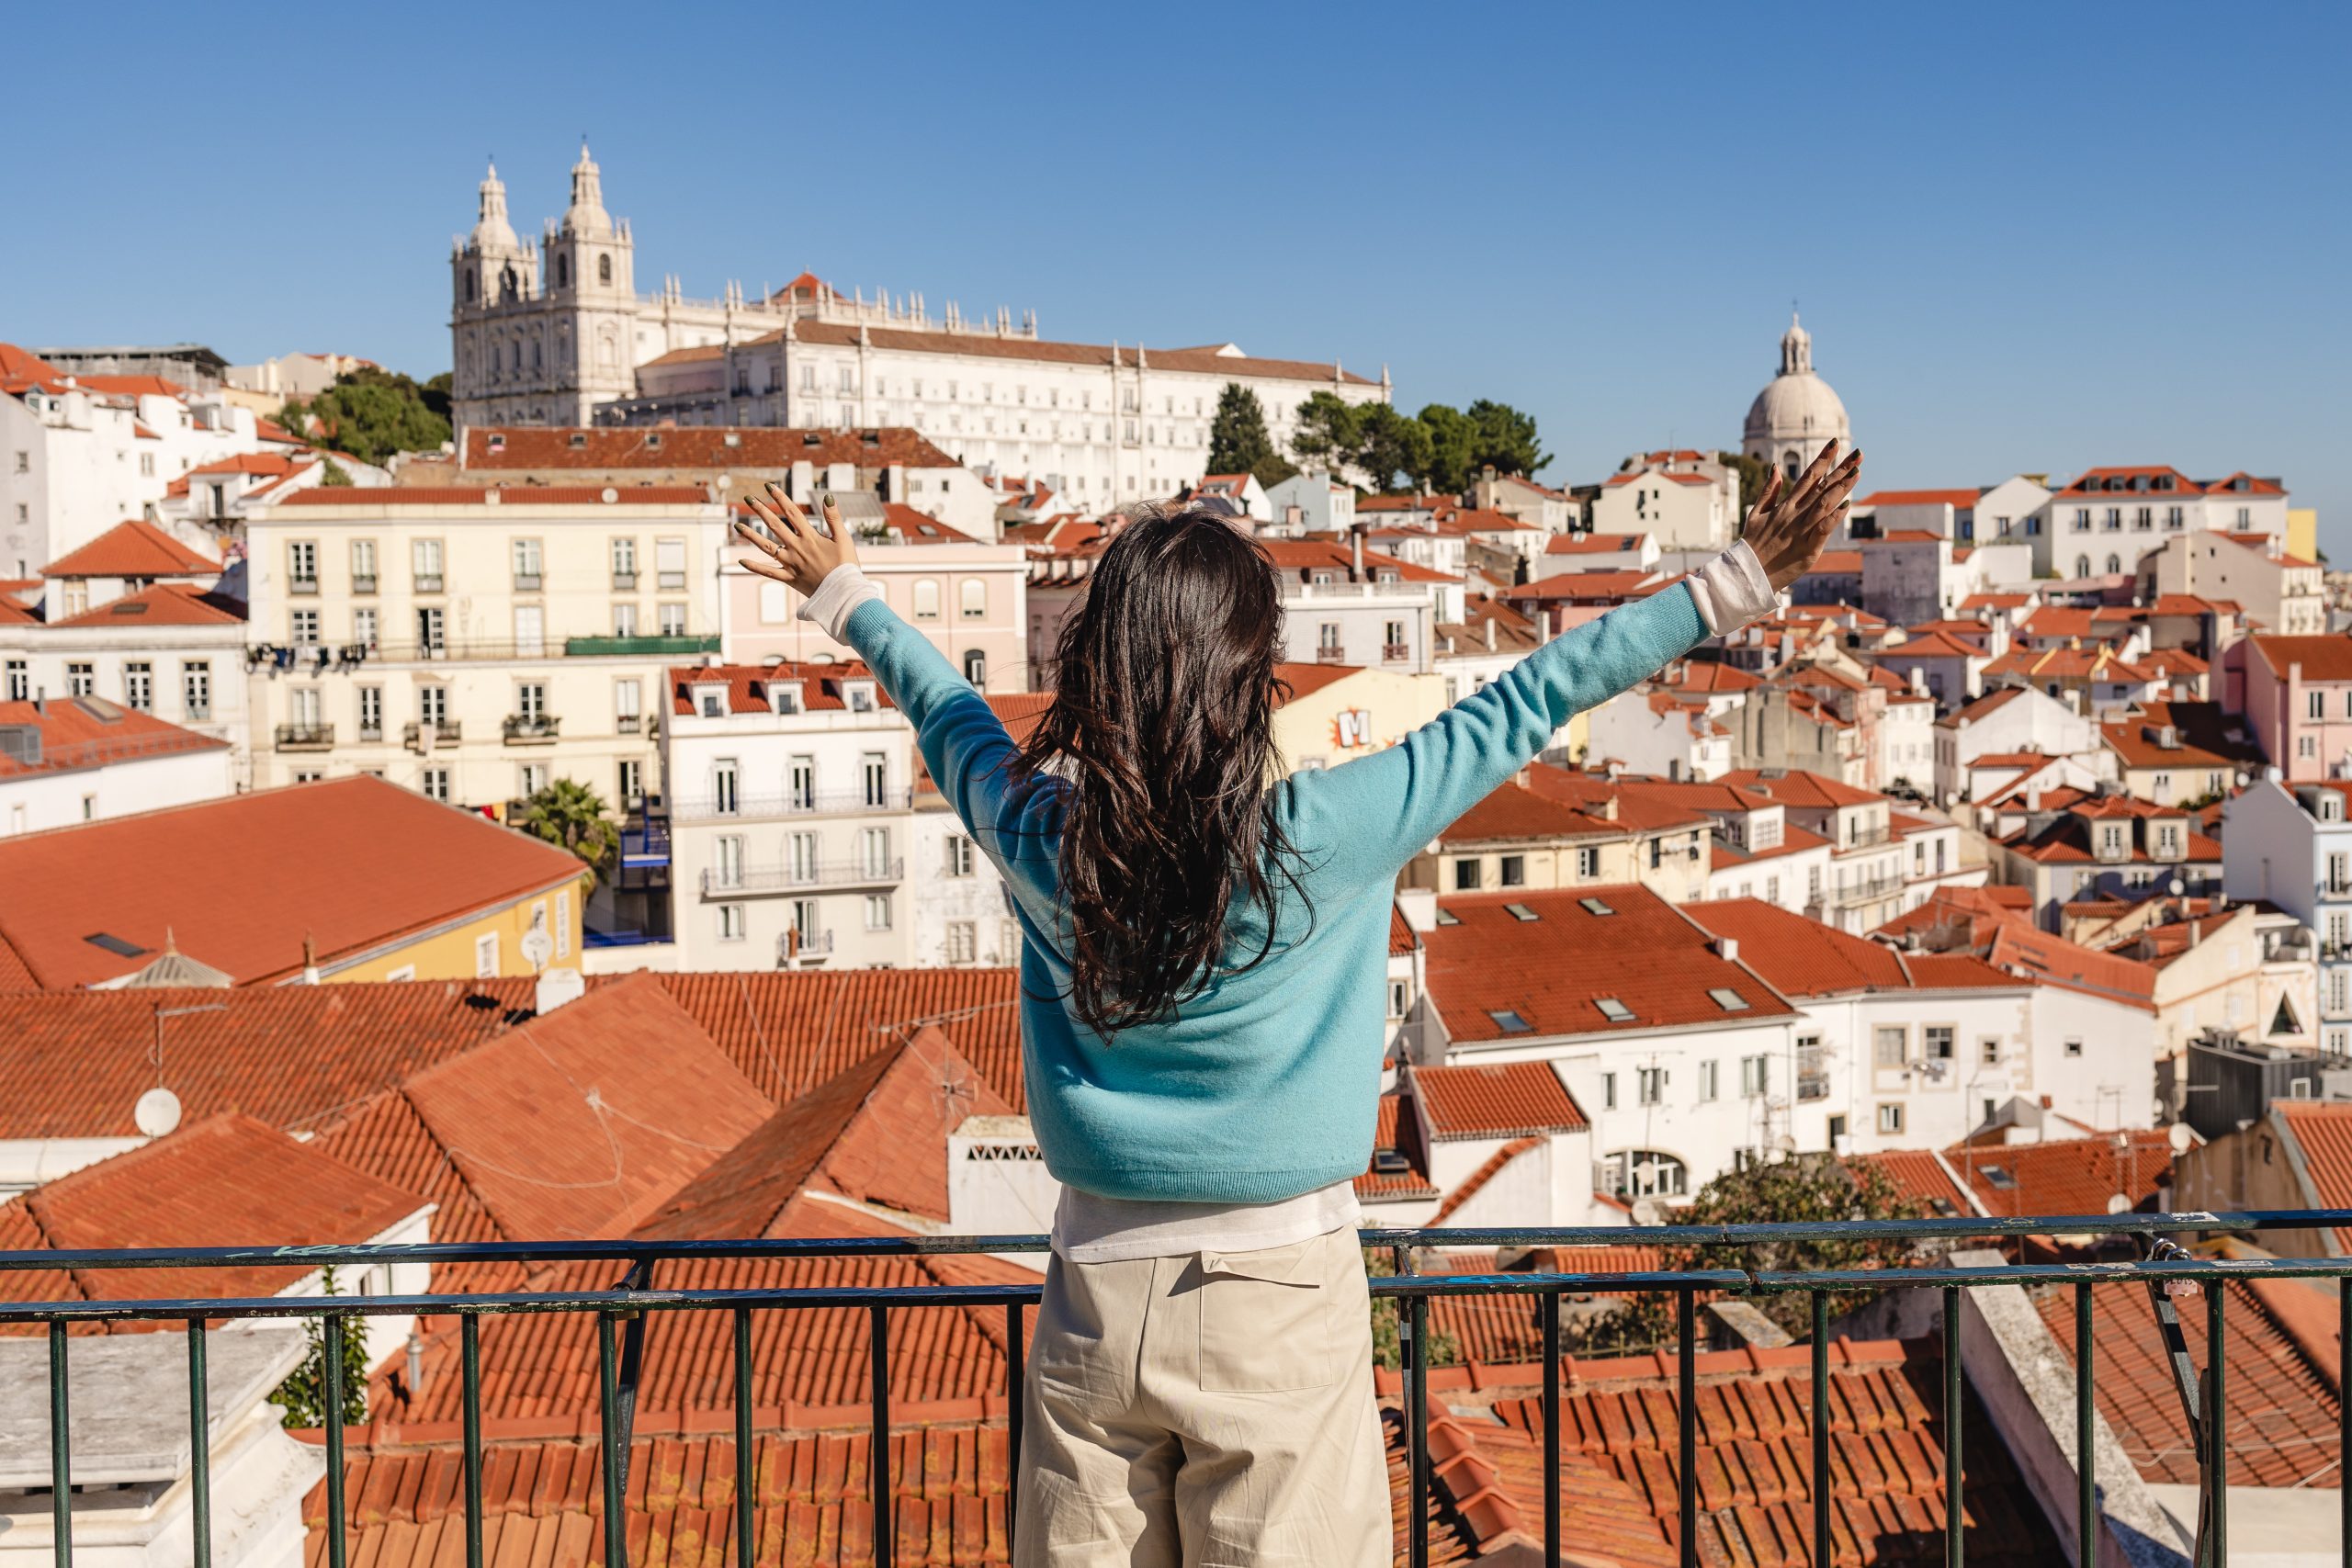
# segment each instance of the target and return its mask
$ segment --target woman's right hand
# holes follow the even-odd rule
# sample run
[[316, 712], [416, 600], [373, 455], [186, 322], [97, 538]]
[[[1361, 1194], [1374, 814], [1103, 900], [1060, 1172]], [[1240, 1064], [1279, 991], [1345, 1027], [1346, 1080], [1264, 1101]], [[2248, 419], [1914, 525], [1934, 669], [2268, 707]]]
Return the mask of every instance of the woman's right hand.
[[1857, 449], [1833, 467], [1832, 462], [1838, 442], [1832, 438], [1801, 477], [1784, 493], [1780, 469], [1774, 468], [1743, 527], [1742, 536], [1756, 553], [1775, 591], [1783, 590], [1811, 567], [1846, 516], [1848, 502], [1858, 480], [1862, 454]]

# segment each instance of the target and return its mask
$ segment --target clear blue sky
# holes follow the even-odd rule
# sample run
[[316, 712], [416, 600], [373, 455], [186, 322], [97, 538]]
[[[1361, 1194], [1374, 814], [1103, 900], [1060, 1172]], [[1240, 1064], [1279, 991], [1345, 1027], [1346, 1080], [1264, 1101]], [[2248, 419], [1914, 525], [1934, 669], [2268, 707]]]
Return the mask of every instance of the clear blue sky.
[[2351, 561], [2352, 305], [2346, 300], [2352, 6], [2092, 6], [1799, 7], [1288, 6], [849, 10], [388, 6], [237, 13], [187, 6], [43, 7], [11, 17], [12, 76], [40, 106], [0, 160], [0, 338], [21, 343], [198, 339], [239, 360], [298, 349], [350, 351], [423, 376], [447, 367], [448, 238], [469, 226], [484, 153], [495, 152], [522, 233], [560, 210], [579, 135], [590, 136], [612, 211], [633, 220], [640, 288], [674, 271], [700, 297], [814, 269], [835, 283], [1038, 310], [1047, 336], [1181, 344], [1231, 338], [1253, 353], [1390, 366], [1402, 405], [1499, 397], [1538, 415], [1559, 483], [1597, 479], [1645, 445], [1734, 443], [1795, 298], [1871, 460], [1865, 488], [1957, 485], [2099, 463], [2168, 461], [2206, 478], [2241, 468], [2285, 477], [2339, 560]]

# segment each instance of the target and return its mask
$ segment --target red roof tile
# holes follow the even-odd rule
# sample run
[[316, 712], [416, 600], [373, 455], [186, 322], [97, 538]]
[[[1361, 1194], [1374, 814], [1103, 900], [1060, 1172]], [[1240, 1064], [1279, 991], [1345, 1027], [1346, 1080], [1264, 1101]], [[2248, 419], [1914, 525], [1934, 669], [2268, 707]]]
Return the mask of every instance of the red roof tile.
[[1976, 1213], [1968, 1193], [1932, 1150], [1894, 1150], [1849, 1156], [1854, 1164], [1873, 1166], [1886, 1176], [1901, 1195], [1917, 1204], [1925, 1217], [1949, 1217]]
[[1909, 959], [1886, 945], [1847, 933], [1755, 898], [1691, 903], [1685, 910], [1704, 930], [1736, 942], [1739, 960], [1760, 974], [1783, 996], [1814, 998], [1859, 992], [1938, 988], [2018, 988], [2017, 980], [1970, 960], [1967, 966], [1931, 966], [1925, 974], [1916, 972]]
[[[1298, 573], [1298, 581], [1305, 583], [1312, 570], [1324, 570], [1343, 573], [1352, 569], [1353, 556], [1349, 546], [1315, 539], [1259, 539], [1258, 544], [1278, 573]], [[1458, 583], [1462, 580], [1377, 551], [1366, 550], [1363, 558], [1364, 570], [1375, 580], [1381, 573], [1393, 573], [1399, 581], [1421, 583]]]
[[123, 595], [82, 613], [51, 624], [61, 626], [89, 626], [242, 625], [248, 619], [245, 601], [188, 582], [159, 582], [134, 593]]
[[1633, 831], [1632, 826], [1612, 822], [1515, 783], [1508, 783], [1474, 805], [1441, 833], [1439, 842], [1444, 846], [1483, 841], [1532, 840], [1622, 835]]
[[317, 487], [288, 495], [275, 504], [290, 507], [341, 506], [366, 509], [485, 504], [493, 494], [501, 505], [522, 506], [590, 507], [607, 504], [636, 506], [679, 506], [714, 503], [710, 492], [701, 485], [637, 485], [615, 487], [580, 486], [451, 486]]
[[[1223, 345], [1171, 348], [1149, 347], [1132, 344], [1106, 345], [1056, 342], [1019, 336], [996, 337], [978, 333], [914, 330], [802, 320], [792, 328], [797, 342], [848, 347], [869, 342], [871, 346], [908, 352], [1012, 359], [1091, 366], [1136, 367], [1140, 357], [1153, 369], [1192, 372], [1226, 378], [1236, 376], [1370, 387], [1378, 383], [1332, 364], [1261, 358], [1222, 353]], [[779, 340], [781, 331], [752, 341], [761, 344]]]
[[[2301, 1152], [2302, 1168], [2319, 1207], [2352, 1209], [2352, 1104], [2275, 1100], [2271, 1108]], [[2338, 1251], [2352, 1254], [2352, 1226], [2336, 1231]]]
[[1476, 1064], [1419, 1066], [1408, 1070], [1413, 1093], [1425, 1111], [1433, 1138], [1510, 1138], [1584, 1129], [1589, 1124], [1557, 1074], [1547, 1062], [1528, 1062], [1504, 1065]]
[[2153, 995], [2155, 971], [2149, 965], [2092, 951], [2018, 922], [2004, 922], [1995, 930], [1985, 958], [1992, 965], [2032, 979], [2098, 996], [2154, 1011]]
[[[839, 662], [693, 666], [673, 668], [667, 671], [673, 714], [691, 716], [697, 713], [695, 687], [723, 683], [728, 689], [729, 714], [761, 714], [772, 712], [767, 694], [772, 686], [797, 686], [802, 711], [847, 711], [847, 703], [842, 685], [846, 681], [875, 679], [861, 660]], [[876, 683], [875, 700], [884, 710], [896, 706]]]
[[1865, 805], [1888, 799], [1879, 793], [1852, 786], [1820, 774], [1801, 770], [1775, 771], [1750, 769], [1726, 773], [1716, 782], [1753, 788], [1783, 804], [1814, 808]]
[[[374, 778], [358, 774], [0, 840], [0, 885], [10, 891], [0, 909], [0, 930], [44, 989], [87, 986], [135, 973], [175, 936], [181, 951], [245, 984], [265, 983], [300, 972], [308, 939], [324, 968], [462, 915], [492, 908], [576, 883], [580, 863], [562, 850]], [[120, 955], [87, 939], [101, 932], [144, 951]], [[232, 863], [222, 861], [220, 845], [239, 845]]]
[[2301, 665], [2301, 679], [2307, 682], [2352, 682], [2352, 637], [2339, 635], [2294, 637], [2264, 635], [2247, 639], [2270, 669], [2283, 676], [2293, 666]]
[[696, 426], [657, 428], [476, 427], [468, 430], [461, 468], [469, 473], [560, 468], [763, 470], [786, 469], [805, 460], [820, 468], [841, 462], [862, 468], [950, 468], [962, 465], [911, 427], [887, 427], [844, 431], [794, 428]]
[[2173, 1156], [2166, 1129], [2161, 1127], [2021, 1145], [1961, 1145], [1945, 1151], [1945, 1161], [1974, 1192], [1984, 1212], [1995, 1216], [2098, 1215], [2110, 1212], [2112, 1200], [2120, 1195], [2133, 1211], [2157, 1208], [2159, 1186], [2173, 1182]]
[[[1455, 1042], [1496, 1042], [1524, 1035], [1638, 1032], [1654, 1028], [1791, 1014], [1793, 1010], [1754, 974], [1714, 954], [1705, 933], [1652, 892], [1636, 885], [1457, 897], [1441, 900], [1441, 911], [1453, 918], [1426, 934], [1429, 990]], [[1611, 1021], [1598, 1004], [1607, 998], [1630, 1010], [1631, 1018]], [[1729, 1010], [1710, 994], [1719, 988], [1746, 1005]], [[1535, 914], [1531, 921], [1513, 915], [1513, 904]], [[1515, 1015], [1526, 1027], [1510, 1028], [1508, 1015]], [[1597, 914], [1587, 904], [1597, 904], [1611, 912]]]
[[1879, 491], [1860, 498], [1852, 503], [1856, 508], [1888, 506], [1947, 505], [1959, 510], [1973, 510], [1983, 493], [1976, 488], [1958, 489], [1895, 491]]
[[139, 519], [122, 521], [87, 544], [41, 568], [43, 577], [158, 578], [216, 576], [222, 570], [220, 562], [209, 558], [177, 541], [157, 525]]
[[39, 735], [39, 761], [20, 752], [0, 753], [0, 779], [80, 770], [207, 750], [225, 750], [228, 743], [97, 698], [72, 698], [41, 702], [0, 702], [0, 728]]

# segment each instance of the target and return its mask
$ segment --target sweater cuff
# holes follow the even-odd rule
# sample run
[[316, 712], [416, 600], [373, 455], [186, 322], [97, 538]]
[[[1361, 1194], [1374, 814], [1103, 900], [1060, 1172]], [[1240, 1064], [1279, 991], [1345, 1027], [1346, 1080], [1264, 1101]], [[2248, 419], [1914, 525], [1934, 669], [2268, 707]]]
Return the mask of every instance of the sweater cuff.
[[1780, 600], [1752, 547], [1741, 539], [1713, 559], [1690, 572], [1686, 579], [1702, 618], [1712, 636], [1723, 636], [1775, 609]]
[[869, 581], [856, 564], [845, 562], [831, 570], [814, 593], [808, 596], [797, 612], [797, 618], [816, 623], [834, 640], [843, 640], [843, 629], [850, 614], [861, 604], [883, 597], [880, 589]]

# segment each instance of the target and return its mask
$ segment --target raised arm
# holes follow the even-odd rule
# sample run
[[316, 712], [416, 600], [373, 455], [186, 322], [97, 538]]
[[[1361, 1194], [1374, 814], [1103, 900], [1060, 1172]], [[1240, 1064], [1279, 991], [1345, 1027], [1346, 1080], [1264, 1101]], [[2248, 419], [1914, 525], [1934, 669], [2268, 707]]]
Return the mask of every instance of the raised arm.
[[1809, 566], [1842, 517], [1859, 471], [1859, 452], [1832, 468], [1833, 441], [1785, 496], [1776, 470], [1748, 517], [1742, 539], [1675, 588], [1611, 612], [1555, 639], [1387, 750], [1327, 773], [1296, 775], [1287, 786], [1296, 841], [1319, 849], [1335, 875], [1374, 882], [1392, 875], [1452, 822], [1531, 761], [1574, 715], [1600, 705], [1681, 656], [1705, 637], [1735, 629], [1770, 607], [1777, 593]]

